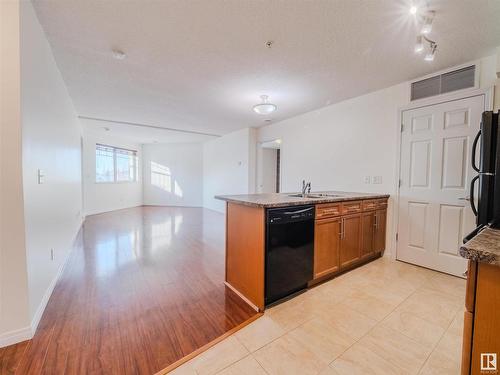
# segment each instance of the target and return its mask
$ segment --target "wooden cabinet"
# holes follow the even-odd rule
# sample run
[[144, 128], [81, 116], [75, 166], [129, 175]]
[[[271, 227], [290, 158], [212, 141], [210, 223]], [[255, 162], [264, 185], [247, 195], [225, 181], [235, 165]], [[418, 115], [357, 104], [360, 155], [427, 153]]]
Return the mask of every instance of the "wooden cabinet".
[[314, 279], [317, 280], [336, 273], [369, 259], [384, 250], [385, 246], [387, 199], [369, 199], [365, 200], [350, 201], [338, 203], [318, 204], [316, 208], [315, 244], [314, 257]]
[[[480, 262], [478, 265], [475, 298], [475, 304], [473, 316], [473, 329], [471, 361], [470, 371], [472, 375], [483, 373], [481, 370], [481, 362], [485, 367], [489, 367], [487, 361], [490, 357], [481, 358], [483, 353], [500, 353], [500, 266], [493, 264], [489, 264]], [[465, 329], [468, 323], [464, 321]]]
[[386, 241], [386, 228], [387, 208], [383, 209], [379, 209], [375, 211], [375, 221], [374, 225], [375, 229], [374, 234], [374, 252], [381, 252], [385, 249]]
[[376, 220], [376, 212], [374, 211], [363, 213], [361, 217], [362, 234], [361, 249], [361, 258], [371, 257], [374, 253], [375, 243], [375, 234], [376, 226], [375, 228]]
[[481, 367], [488, 367], [488, 360], [491, 360], [490, 353], [500, 353], [500, 308], [500, 265], [471, 261], [469, 260], [465, 301], [462, 353], [461, 375], [478, 375], [484, 373], [494, 373], [489, 371], [481, 371]]
[[333, 273], [339, 270], [339, 258], [340, 236], [341, 220], [338, 218], [331, 218], [329, 219], [317, 220], [315, 226], [315, 241], [314, 264], [314, 278], [317, 279]]
[[340, 245], [340, 265], [341, 269], [348, 267], [359, 260], [361, 255], [361, 214], [356, 214], [342, 217], [341, 222]]

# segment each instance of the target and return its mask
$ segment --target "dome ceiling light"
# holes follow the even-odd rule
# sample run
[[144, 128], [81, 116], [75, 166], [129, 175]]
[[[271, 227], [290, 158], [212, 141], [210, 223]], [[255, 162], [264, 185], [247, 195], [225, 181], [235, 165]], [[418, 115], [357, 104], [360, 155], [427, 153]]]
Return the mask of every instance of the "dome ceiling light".
[[253, 110], [258, 114], [263, 115], [267, 115], [277, 110], [277, 106], [274, 104], [268, 102], [268, 96], [266, 95], [261, 95], [260, 98], [262, 99], [262, 103], [253, 106]]

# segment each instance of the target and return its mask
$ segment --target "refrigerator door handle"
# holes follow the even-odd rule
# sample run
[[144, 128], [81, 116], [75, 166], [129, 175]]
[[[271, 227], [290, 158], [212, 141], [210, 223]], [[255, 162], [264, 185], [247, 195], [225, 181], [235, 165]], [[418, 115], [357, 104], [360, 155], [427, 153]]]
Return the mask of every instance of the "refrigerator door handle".
[[475, 137], [473, 142], [472, 147], [471, 161], [472, 167], [476, 172], [480, 172], [480, 170], [476, 165], [476, 151], [478, 142], [481, 135], [481, 130], [479, 130], [479, 131]]
[[475, 216], [477, 216], [477, 209], [476, 209], [474, 201], [475, 201], [474, 195], [474, 191], [475, 183], [479, 178], [479, 175], [477, 175], [471, 180], [470, 191], [470, 198], [469, 200], [471, 208]]

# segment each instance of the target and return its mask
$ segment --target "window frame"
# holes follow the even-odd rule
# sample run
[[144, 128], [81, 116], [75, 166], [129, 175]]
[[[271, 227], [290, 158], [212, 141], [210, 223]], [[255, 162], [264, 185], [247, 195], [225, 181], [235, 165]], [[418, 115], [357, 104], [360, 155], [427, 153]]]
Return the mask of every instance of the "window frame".
[[[139, 158], [137, 150], [129, 149], [122, 147], [118, 147], [106, 144], [100, 143], [96, 143], [95, 146], [94, 153], [96, 160], [94, 164], [95, 167], [94, 180], [96, 184], [117, 184], [138, 183], [138, 178], [139, 167], [138, 158]], [[97, 181], [97, 152], [100, 147], [110, 149], [112, 150], [113, 158], [113, 180], [109, 181]], [[134, 176], [132, 180], [117, 180], [117, 150], [133, 156]]]

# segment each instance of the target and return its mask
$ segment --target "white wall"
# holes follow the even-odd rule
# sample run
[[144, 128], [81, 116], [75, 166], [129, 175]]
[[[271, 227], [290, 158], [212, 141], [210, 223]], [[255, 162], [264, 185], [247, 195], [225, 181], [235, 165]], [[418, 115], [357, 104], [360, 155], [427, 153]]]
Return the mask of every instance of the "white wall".
[[[89, 215], [121, 209], [139, 206], [142, 205], [143, 194], [142, 187], [142, 146], [127, 139], [108, 133], [103, 130], [99, 133], [87, 130], [84, 126], [83, 159], [84, 201], [84, 209], [85, 215]], [[110, 183], [96, 183], [95, 177], [96, 167], [95, 151], [96, 143], [136, 150], [138, 151], [138, 181], [134, 182]], [[85, 120], [81, 120], [83, 124], [85, 124]]]
[[[143, 179], [143, 204], [148, 205], [185, 206], [190, 206], [201, 207], [203, 203], [203, 145], [200, 143], [172, 143], [170, 144], [151, 144], [143, 145], [142, 151]], [[170, 181], [161, 182], [152, 178], [151, 169], [153, 163], [157, 163], [162, 167], [166, 167], [170, 173]]]
[[225, 202], [214, 199], [214, 195], [233, 194], [246, 194], [255, 192], [256, 160], [256, 129], [246, 128], [204, 143], [203, 152], [203, 206], [207, 208], [219, 211], [224, 213], [225, 207]]
[[[278, 138], [282, 139], [281, 150], [282, 191], [286, 192], [299, 191], [302, 180], [312, 181], [312, 190], [336, 189], [350, 191], [393, 192], [396, 173], [397, 122], [398, 108], [407, 103], [407, 83], [395, 86], [333, 105], [274, 124], [260, 128], [258, 134], [260, 142]], [[364, 184], [365, 175], [382, 175], [382, 184]]]
[[[30, 315], [32, 325], [36, 326], [50, 295], [59, 272], [68, 254], [72, 248], [73, 242], [81, 224], [82, 214], [81, 167], [81, 153], [80, 149], [81, 127], [62, 78], [54, 59], [48, 42], [36, 16], [31, 2], [23, 1], [21, 5], [21, 99], [23, 146], [23, 175], [26, 230], [26, 248], [28, 264]], [[43, 184], [37, 183], [38, 169], [43, 170], [45, 176]], [[51, 249], [54, 249], [55, 259], [51, 260]]]
[[0, 347], [8, 345], [27, 339], [31, 336], [25, 244], [22, 175], [22, 154], [20, 80], [20, 46], [19, 1], [0, 1], [0, 53], [1, 57], [0, 70], [0, 210]]

